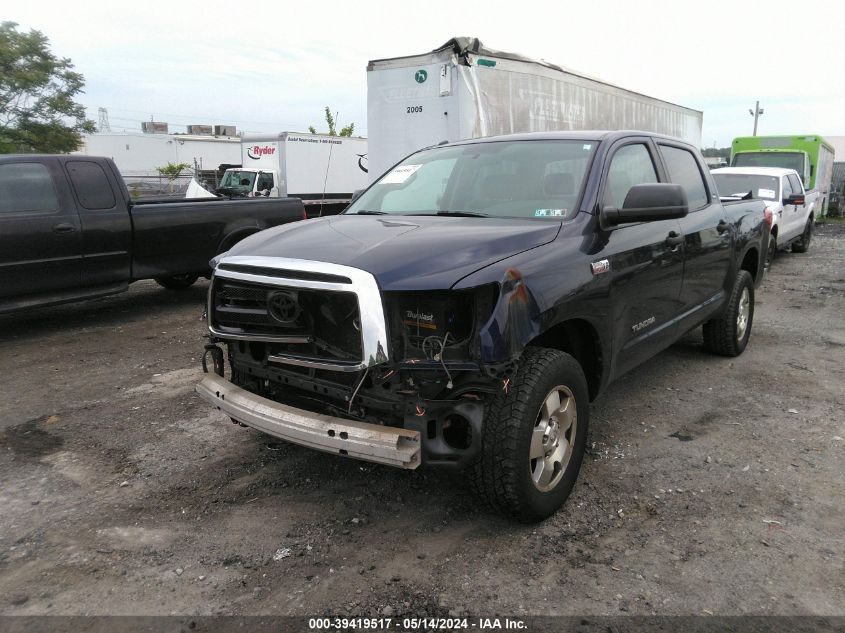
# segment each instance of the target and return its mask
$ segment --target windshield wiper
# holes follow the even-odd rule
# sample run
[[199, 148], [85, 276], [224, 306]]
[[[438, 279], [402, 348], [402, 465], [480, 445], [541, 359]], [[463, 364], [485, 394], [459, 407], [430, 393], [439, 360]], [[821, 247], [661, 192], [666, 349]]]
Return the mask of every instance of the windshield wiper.
[[463, 217], [489, 217], [489, 215], [484, 213], [477, 212], [471, 211], [438, 211], [434, 213], [418, 213], [406, 214], [409, 215], [423, 216], [428, 215], [446, 216]]
[[354, 214], [363, 215], [387, 215], [387, 212], [382, 211], [366, 210], [362, 210], [351, 214], [350, 215]]

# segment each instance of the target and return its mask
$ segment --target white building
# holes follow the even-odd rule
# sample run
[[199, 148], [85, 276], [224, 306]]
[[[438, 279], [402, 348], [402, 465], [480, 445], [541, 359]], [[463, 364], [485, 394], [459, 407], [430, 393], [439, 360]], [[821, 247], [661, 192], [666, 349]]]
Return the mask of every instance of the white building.
[[158, 175], [157, 167], [161, 167], [169, 163], [187, 163], [193, 168], [213, 170], [222, 164], [241, 164], [241, 141], [239, 137], [180, 135], [182, 134], [152, 134], [140, 133], [113, 133], [84, 135], [82, 148], [74, 153], [93, 156], [105, 156], [113, 159], [125, 180]]
[[835, 154], [834, 159], [835, 162], [845, 162], [845, 136], [832, 136], [822, 135], [823, 138], [833, 146]]

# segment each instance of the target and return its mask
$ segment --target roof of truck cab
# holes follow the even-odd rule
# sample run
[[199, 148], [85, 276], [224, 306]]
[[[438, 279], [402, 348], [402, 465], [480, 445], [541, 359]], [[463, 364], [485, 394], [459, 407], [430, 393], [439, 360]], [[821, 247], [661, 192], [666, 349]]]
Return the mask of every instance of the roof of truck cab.
[[755, 175], [759, 175], [777, 177], [784, 176], [790, 174], [798, 175], [797, 171], [793, 169], [774, 167], [755, 167], [728, 167], [711, 170], [711, 175], [724, 174]]
[[448, 143], [449, 146], [478, 143], [511, 141], [564, 140], [589, 141], [613, 141], [634, 136], [642, 136], [680, 143], [686, 145], [691, 145], [681, 139], [652, 132], [632, 130], [587, 130], [585, 131], [558, 131], [519, 133], [468, 139]]

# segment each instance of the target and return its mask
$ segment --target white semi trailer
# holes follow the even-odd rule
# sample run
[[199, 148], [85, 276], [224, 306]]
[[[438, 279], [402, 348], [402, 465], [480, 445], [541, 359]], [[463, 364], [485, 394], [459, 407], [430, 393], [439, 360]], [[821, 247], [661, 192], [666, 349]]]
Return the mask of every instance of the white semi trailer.
[[368, 126], [370, 180], [375, 179], [395, 163], [414, 151], [440, 142], [511, 133], [565, 130], [601, 130], [634, 129], [660, 133], [680, 138], [700, 148], [702, 112], [633, 92], [549, 63], [487, 48], [476, 38], [453, 38], [428, 54], [370, 61], [368, 65]]

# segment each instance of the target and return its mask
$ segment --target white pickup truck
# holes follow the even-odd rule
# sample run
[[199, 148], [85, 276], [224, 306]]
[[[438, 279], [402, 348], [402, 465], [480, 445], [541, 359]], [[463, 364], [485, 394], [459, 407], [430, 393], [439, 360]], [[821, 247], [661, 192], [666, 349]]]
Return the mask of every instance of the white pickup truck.
[[807, 198], [798, 172], [792, 169], [765, 167], [728, 167], [710, 171], [722, 199], [752, 198], [764, 200], [772, 215], [771, 234], [766, 264], [769, 264], [777, 251], [784, 249], [791, 245], [793, 252], [807, 252], [810, 244], [816, 211], [816, 199], [811, 200]]

